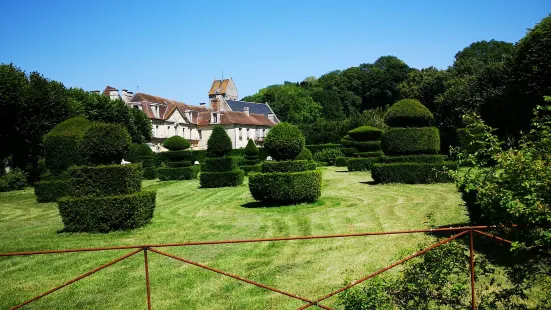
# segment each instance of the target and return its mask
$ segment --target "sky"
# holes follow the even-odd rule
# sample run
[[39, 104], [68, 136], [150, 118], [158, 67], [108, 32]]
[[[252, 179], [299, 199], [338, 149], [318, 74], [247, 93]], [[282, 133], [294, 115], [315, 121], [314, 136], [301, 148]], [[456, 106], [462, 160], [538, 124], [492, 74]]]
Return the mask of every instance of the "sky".
[[106, 85], [151, 94], [192, 104], [208, 101], [208, 91], [213, 79], [233, 77], [241, 98], [255, 93], [261, 88], [286, 81], [300, 81], [309, 76], [319, 76], [327, 72], [373, 62], [380, 56], [395, 55], [414, 68], [433, 66], [443, 69], [452, 64], [455, 54], [473, 42], [494, 39], [516, 43], [532, 27], [551, 12], [551, 0], [403, 0], [269, 1], [166, 0], [100, 1], [58, 1], [0, 0], [0, 63], [12, 63], [27, 72], [37, 71], [50, 79], [59, 81], [68, 87], [80, 87], [86, 90], [103, 90]]

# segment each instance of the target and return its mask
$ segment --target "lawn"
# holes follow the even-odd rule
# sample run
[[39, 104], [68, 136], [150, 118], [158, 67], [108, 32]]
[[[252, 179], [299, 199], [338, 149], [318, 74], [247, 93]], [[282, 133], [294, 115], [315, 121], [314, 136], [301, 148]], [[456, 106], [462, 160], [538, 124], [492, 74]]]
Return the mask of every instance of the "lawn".
[[[465, 210], [453, 184], [417, 185], [371, 185], [368, 172], [347, 173], [341, 168], [324, 168], [324, 185], [321, 199], [317, 203], [275, 208], [263, 208], [253, 201], [246, 185], [234, 188], [198, 189], [198, 181], [144, 182], [144, 187], [158, 189], [157, 206], [152, 222], [141, 229], [105, 234], [57, 233], [63, 226], [55, 203], [37, 205], [32, 189], [0, 194], [0, 252], [192, 241], [315, 235], [413, 229], [436, 225], [454, 225], [467, 221]], [[418, 245], [435, 239], [425, 234], [406, 235], [215, 245], [162, 249], [168, 252], [309, 298], [315, 299], [343, 285], [346, 280], [353, 280], [376, 270], [418, 249]], [[149, 253], [153, 309], [296, 309], [302, 302], [156, 254]], [[145, 284], [143, 257], [140, 253], [29, 305], [29, 309], [145, 309]], [[25, 257], [0, 258], [0, 309], [8, 308], [126, 253], [131, 250], [29, 256]], [[335, 307], [339, 298], [333, 297], [324, 303]]]

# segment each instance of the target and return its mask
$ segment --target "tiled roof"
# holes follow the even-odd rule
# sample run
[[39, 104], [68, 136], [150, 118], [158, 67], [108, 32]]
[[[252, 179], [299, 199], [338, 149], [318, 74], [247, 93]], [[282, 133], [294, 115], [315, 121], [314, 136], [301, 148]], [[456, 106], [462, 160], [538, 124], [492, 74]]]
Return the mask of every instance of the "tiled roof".
[[227, 87], [230, 81], [229, 79], [225, 79], [223, 80], [214, 80], [209, 91], [209, 95], [224, 94], [226, 93]]
[[117, 91], [119, 90], [115, 88], [110, 86], [106, 86], [106, 87], [103, 92], [103, 94], [108, 96], [110, 95], [110, 91]]
[[250, 113], [261, 114], [267, 117], [269, 113], [274, 114], [274, 118], [278, 123], [279, 121], [271, 109], [268, 104], [262, 103], [257, 103], [241, 101], [233, 100], [226, 100], [227, 103], [233, 111], [244, 111], [244, 107], [248, 107]]
[[[199, 112], [208, 111], [206, 107], [200, 106], [188, 105], [184, 103], [164, 98], [143, 93], [138, 93], [132, 97], [131, 102], [134, 103], [138, 103], [142, 107], [142, 111], [151, 119], [158, 119], [165, 120], [169, 118], [176, 109], [178, 109], [184, 117], [188, 116], [184, 113], [187, 111], [192, 111], [192, 119], [188, 121], [195, 124], [197, 121], [197, 117]], [[155, 103], [159, 104], [159, 117], [155, 117], [155, 115], [152, 110], [151, 103]]]
[[[255, 114], [251, 113], [247, 116], [244, 112], [228, 111], [220, 112], [220, 122], [217, 124], [225, 125], [229, 125], [233, 124], [238, 125], [246, 125], [267, 126], [271, 127], [275, 126], [275, 123], [271, 121], [265, 116], [261, 114]], [[210, 112], [200, 112], [199, 115], [198, 126], [205, 126], [210, 124]]]

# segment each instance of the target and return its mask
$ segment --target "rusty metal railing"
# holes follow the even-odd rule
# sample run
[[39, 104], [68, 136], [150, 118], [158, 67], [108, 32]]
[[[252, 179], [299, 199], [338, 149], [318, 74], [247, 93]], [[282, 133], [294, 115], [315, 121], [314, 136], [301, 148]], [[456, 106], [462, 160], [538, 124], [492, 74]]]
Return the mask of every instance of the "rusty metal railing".
[[[328, 310], [333, 309], [320, 303], [325, 300], [372, 278], [401, 264], [440, 246], [465, 235], [469, 234], [471, 291], [471, 301], [472, 309], [476, 309], [474, 257], [474, 233], [510, 244], [510, 241], [482, 231], [504, 227], [490, 226], [469, 226], [467, 227], [457, 227], [426, 229], [379, 232], [371, 232], [347, 234], [285, 237], [256, 239], [209, 241], [176, 243], [166, 244], [151, 244], [128, 246], [119, 246], [88, 248], [52, 250], [0, 253], [0, 257], [7, 257], [82, 252], [118, 250], [128, 249], [133, 251], [89, 271], [62, 284], [43, 293], [12, 307], [11, 309], [18, 309], [24, 306], [89, 276], [99, 271], [137, 254], [143, 251], [144, 257], [144, 264], [147, 307], [152, 310], [151, 291], [149, 274], [148, 251], [164, 256], [228, 277], [301, 301], [306, 304], [296, 309], [301, 310], [314, 306]], [[417, 233], [434, 233], [436, 232], [457, 232], [457, 233], [430, 246], [395, 262], [390, 265], [327, 294], [315, 300], [310, 299], [247, 279], [197, 262], [162, 251], [157, 248], [194, 246], [245, 243], [270, 242], [284, 241], [341, 238], [371, 236], [408, 234]]]

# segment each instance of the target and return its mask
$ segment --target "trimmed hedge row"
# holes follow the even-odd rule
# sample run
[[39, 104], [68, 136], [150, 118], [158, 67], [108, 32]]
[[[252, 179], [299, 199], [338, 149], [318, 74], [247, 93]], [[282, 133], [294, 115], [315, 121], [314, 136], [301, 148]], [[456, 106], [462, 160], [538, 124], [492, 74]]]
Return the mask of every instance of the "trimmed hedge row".
[[198, 165], [186, 167], [170, 168], [161, 168], [157, 169], [157, 176], [160, 181], [177, 180], [189, 180], [196, 179], [200, 169]]
[[429, 163], [415, 163], [407, 162], [405, 163], [391, 163], [385, 164], [377, 163], [373, 164], [371, 171], [372, 177], [377, 183], [395, 183], [418, 184], [439, 183], [450, 182], [453, 180], [444, 169], [457, 169], [457, 162]]
[[71, 177], [71, 196], [77, 197], [84, 196], [110, 196], [130, 194], [137, 192], [141, 190], [143, 172], [140, 164], [117, 165], [95, 166], [85, 166], [71, 167], [68, 172]]
[[348, 165], [348, 158], [346, 157], [344, 157], [340, 156], [342, 157], [337, 157], [335, 161], [335, 166], [340, 167], [347, 167]]
[[305, 160], [291, 160], [289, 161], [268, 161], [262, 164], [262, 169], [260, 170], [264, 173], [283, 172], [299, 172], [304, 171], [311, 170], [309, 166], [309, 162]]
[[447, 160], [447, 155], [439, 155], [427, 154], [425, 155], [421, 154], [419, 155], [412, 155], [390, 156], [382, 156], [379, 158], [379, 162], [384, 163], [412, 162], [423, 163], [439, 163], [443, 162]]
[[381, 139], [384, 130], [370, 126], [362, 126], [349, 131], [348, 132], [348, 136], [350, 136], [353, 140], [360, 141], [376, 141]]
[[58, 206], [60, 214], [65, 227], [63, 231], [72, 232], [106, 232], [114, 230], [124, 230], [139, 227], [149, 222], [152, 218], [155, 207], [156, 191], [144, 191], [128, 195], [100, 197], [86, 197], [74, 198], [66, 197], [59, 199]]
[[322, 172], [317, 170], [297, 172], [290, 173], [286, 172], [266, 173], [251, 173], [249, 177], [249, 188], [252, 195], [255, 200], [271, 203], [275, 202], [284, 204], [289, 203], [312, 202], [316, 200], [321, 195], [322, 177]]
[[40, 203], [54, 202], [58, 201], [62, 197], [67, 196], [70, 192], [71, 187], [70, 180], [53, 180], [49, 181], [42, 181], [34, 183], [34, 194], [35, 192], [37, 202]]
[[379, 151], [381, 148], [381, 141], [355, 141], [344, 139], [340, 141], [342, 145], [347, 148], [354, 148], [356, 151], [353, 153], [362, 152]]
[[247, 175], [251, 172], [261, 172], [262, 170], [262, 165], [260, 164], [257, 164], [253, 165], [248, 165], [242, 166], [239, 168], [243, 170], [245, 175]]
[[362, 158], [377, 157], [383, 156], [385, 154], [381, 151], [375, 151], [371, 152], [362, 152], [354, 153], [355, 156], [358, 157]]
[[381, 145], [382, 149], [386, 155], [401, 155], [424, 154], [438, 154], [440, 147], [439, 130], [435, 127], [421, 127], [419, 128], [392, 128], [386, 131], [382, 138]]
[[376, 157], [373, 157], [369, 158], [349, 158], [347, 163], [348, 171], [367, 171], [371, 170], [374, 163], [378, 162], [378, 158]]
[[225, 157], [218, 157], [208, 158], [208, 159], [205, 164], [205, 170], [203, 171], [210, 172], [223, 172], [232, 171], [236, 169], [237, 167], [238, 158], [236, 157], [229, 156]]
[[354, 148], [341, 148], [341, 152], [347, 157], [353, 157], [354, 155], [354, 154], [358, 153], [358, 150]]
[[145, 180], [152, 180], [156, 179], [157, 175], [155, 167], [147, 167], [143, 168], [143, 176]]
[[243, 166], [249, 166], [258, 164], [260, 161], [257, 159], [247, 159], [245, 158], [242, 163]]
[[159, 153], [160, 154], [164, 154], [165, 157], [167, 161], [177, 162], [180, 161], [186, 161], [191, 162], [193, 157], [191, 151], [187, 150], [182, 150], [178, 151], [170, 151]]
[[304, 146], [314, 154], [320, 151], [325, 149], [336, 148], [341, 148], [341, 145], [339, 144], [321, 144], [317, 145], [306, 145]]
[[166, 163], [167, 167], [171, 168], [175, 168], [186, 167], [192, 166], [192, 162], [190, 161], [178, 161], [174, 162], [168, 162]]
[[242, 184], [244, 180], [244, 170], [233, 170], [235, 171], [215, 172], [202, 172], [200, 175], [200, 183], [202, 188], [232, 187], [237, 186]]

